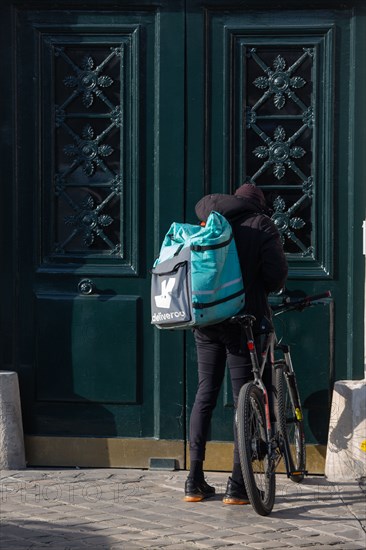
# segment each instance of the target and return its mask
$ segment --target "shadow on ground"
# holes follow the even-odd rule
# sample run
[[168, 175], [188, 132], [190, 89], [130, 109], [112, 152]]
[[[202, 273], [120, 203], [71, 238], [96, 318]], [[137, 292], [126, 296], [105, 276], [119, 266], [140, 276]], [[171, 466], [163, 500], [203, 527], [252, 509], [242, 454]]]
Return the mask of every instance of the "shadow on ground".
[[9, 550], [33, 550], [44, 548], [51, 548], [61, 550], [80, 550], [80, 548], [98, 548], [98, 550], [111, 550], [113, 547], [113, 541], [88, 524], [86, 519], [84, 524], [75, 519], [75, 525], [70, 527], [70, 519], [68, 519], [64, 527], [58, 526], [51, 522], [25, 519], [25, 520], [20, 519], [16, 521], [2, 521], [0, 525], [0, 547]]

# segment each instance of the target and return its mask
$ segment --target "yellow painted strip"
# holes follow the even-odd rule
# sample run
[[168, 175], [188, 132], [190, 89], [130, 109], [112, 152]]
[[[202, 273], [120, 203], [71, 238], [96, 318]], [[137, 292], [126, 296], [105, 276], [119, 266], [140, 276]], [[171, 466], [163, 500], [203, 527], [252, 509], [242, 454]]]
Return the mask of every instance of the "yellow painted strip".
[[366, 440], [363, 440], [360, 445], [360, 449], [364, 452], [366, 452]]
[[[233, 465], [233, 444], [228, 442], [208, 441], [206, 448], [206, 456], [204, 464], [204, 469], [207, 471], [224, 471], [231, 472]], [[308, 444], [306, 446], [306, 470], [311, 474], [324, 474], [325, 467], [326, 445]], [[282, 459], [276, 471], [279, 473], [285, 473], [285, 469]], [[187, 460], [187, 468], [189, 468], [189, 450], [187, 446], [186, 462]]]
[[159, 440], [147, 438], [106, 438], [31, 436], [25, 436], [26, 462], [31, 466], [46, 466], [55, 467], [69, 466], [115, 468], [148, 468], [150, 458], [173, 458], [177, 460], [180, 469], [185, 469], [184, 458], [185, 444], [183, 440]]
[[[71, 437], [25, 436], [27, 462], [29, 466], [59, 467], [69, 466], [115, 468], [148, 468], [150, 457], [175, 458], [178, 462], [179, 469], [189, 468], [189, 449], [183, 440], [158, 440], [146, 438], [93, 438]], [[205, 462], [204, 466], [206, 471], [231, 471], [233, 458], [233, 444], [229, 442], [210, 441], [207, 445]], [[306, 469], [311, 474], [324, 474], [326, 445], [307, 444], [306, 449], [307, 456]], [[285, 471], [282, 461], [276, 471], [284, 473]], [[185, 450], [186, 452], [186, 465], [185, 462]]]

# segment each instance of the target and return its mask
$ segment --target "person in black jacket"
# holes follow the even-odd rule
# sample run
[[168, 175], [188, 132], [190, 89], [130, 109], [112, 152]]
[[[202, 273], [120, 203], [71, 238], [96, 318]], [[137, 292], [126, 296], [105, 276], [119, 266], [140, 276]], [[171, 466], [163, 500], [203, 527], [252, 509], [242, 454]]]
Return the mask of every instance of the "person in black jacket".
[[[268, 216], [265, 199], [261, 190], [253, 184], [244, 184], [236, 190], [234, 195], [222, 194], [207, 195], [198, 202], [195, 209], [199, 220], [205, 223], [211, 211], [217, 211], [229, 220], [232, 227], [241, 267], [245, 291], [245, 312], [255, 315], [257, 326], [264, 318], [271, 319], [271, 313], [267, 294], [280, 290], [284, 286], [287, 276], [288, 268], [279, 233], [275, 225]], [[194, 330], [198, 364], [198, 387], [190, 419], [190, 471], [185, 484], [185, 500], [189, 502], [198, 501], [213, 495], [216, 491], [204, 480], [203, 465], [207, 436], [212, 414], [223, 380], [226, 364], [228, 364], [235, 408], [241, 386], [252, 378], [249, 353], [241, 340], [240, 327], [225, 320], [224, 322]], [[227, 504], [249, 504], [242, 475], [238, 450], [236, 429], [234, 421], [234, 452], [232, 473], [228, 480], [223, 502]]]

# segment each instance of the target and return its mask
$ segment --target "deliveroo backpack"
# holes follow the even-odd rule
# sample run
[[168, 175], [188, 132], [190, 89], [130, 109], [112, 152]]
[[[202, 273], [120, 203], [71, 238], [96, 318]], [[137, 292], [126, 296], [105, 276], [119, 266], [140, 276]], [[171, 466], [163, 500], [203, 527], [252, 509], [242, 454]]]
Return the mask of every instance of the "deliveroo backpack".
[[209, 216], [205, 226], [173, 222], [163, 241], [159, 256], [154, 263], [152, 271], [151, 296], [152, 324], [161, 329], [184, 329], [209, 325], [220, 322], [239, 312], [244, 307], [244, 290], [240, 266], [231, 226], [224, 216], [214, 211]]

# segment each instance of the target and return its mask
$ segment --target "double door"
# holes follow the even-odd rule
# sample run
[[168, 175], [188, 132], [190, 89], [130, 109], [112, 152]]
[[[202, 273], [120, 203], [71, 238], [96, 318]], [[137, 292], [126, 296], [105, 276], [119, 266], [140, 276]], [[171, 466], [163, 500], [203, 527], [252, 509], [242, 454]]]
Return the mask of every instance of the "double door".
[[[291, 343], [306, 415], [307, 439], [312, 448], [314, 469], [321, 468], [327, 432], [330, 392], [334, 379], [362, 377], [363, 267], [361, 250], [365, 165], [362, 150], [365, 80], [361, 2], [343, 2], [338, 9], [327, 0], [305, 10], [294, 1], [273, 10], [270, 3], [204, 0], [100, 3], [29, 2], [25, 5], [10, 0], [1, 7], [3, 96], [2, 109], [2, 248], [3, 252], [2, 343], [3, 366], [19, 372], [28, 456], [30, 464], [146, 466], [150, 457], [175, 457], [184, 468], [189, 415], [197, 382], [193, 335], [158, 331], [150, 325], [150, 268], [171, 220], [195, 222], [194, 204], [204, 193], [231, 192], [246, 180], [262, 187], [287, 251], [290, 268], [288, 290], [293, 296], [330, 289], [334, 298], [323, 307], [285, 318], [277, 330]], [[230, 463], [233, 407], [229, 382], [226, 378], [213, 420], [206, 466], [225, 469]]]

